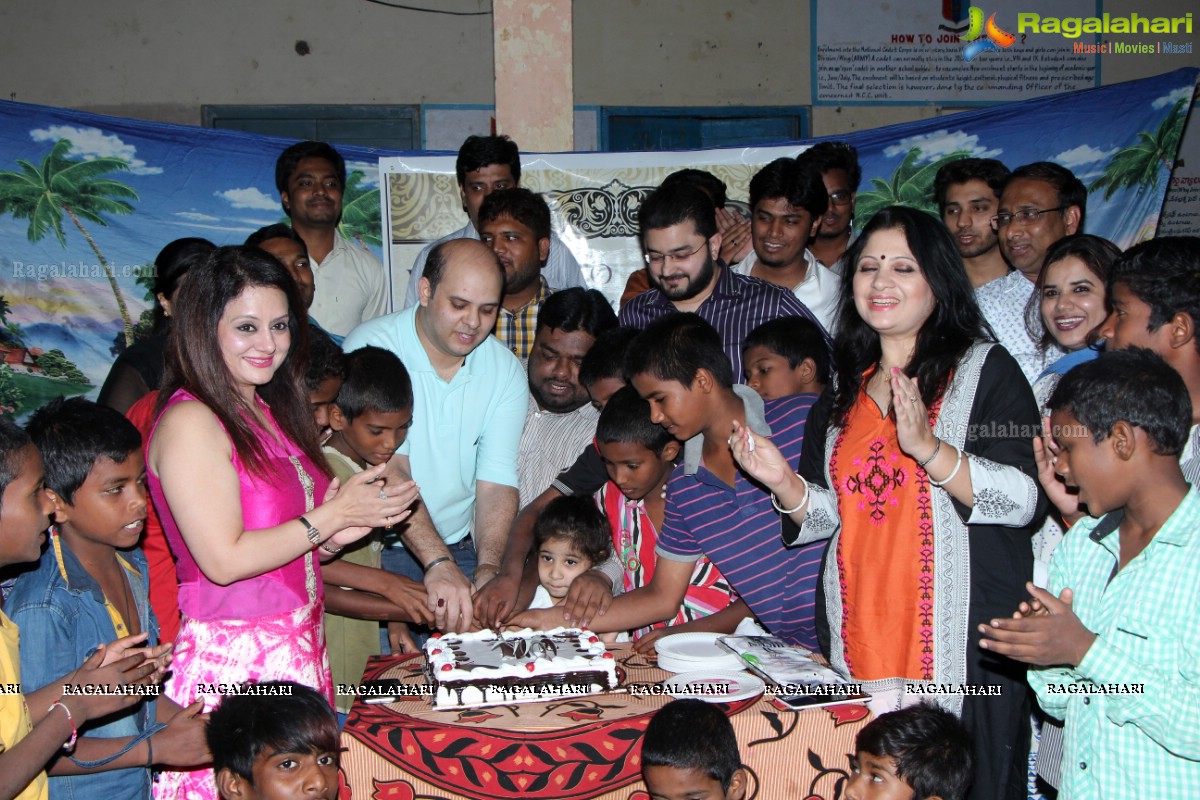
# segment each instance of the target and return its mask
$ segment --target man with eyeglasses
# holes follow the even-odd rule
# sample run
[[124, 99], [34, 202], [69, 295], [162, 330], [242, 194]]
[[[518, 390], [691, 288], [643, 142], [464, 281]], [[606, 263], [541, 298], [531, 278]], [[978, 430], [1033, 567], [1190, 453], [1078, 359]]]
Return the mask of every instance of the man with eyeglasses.
[[799, 155], [797, 161], [812, 163], [821, 173], [829, 201], [827, 208], [821, 219], [821, 224], [809, 245], [810, 252], [822, 263], [838, 274], [842, 273], [841, 260], [852, 238], [852, 226], [855, 209], [856, 192], [861, 180], [861, 169], [858, 162], [856, 148], [844, 142], [819, 142]]
[[818, 319], [826, 331], [833, 332], [840, 295], [840, 279], [811, 253], [807, 245], [818, 229], [829, 203], [826, 190], [819, 171], [814, 163], [785, 157], [777, 159], [764, 167], [750, 180], [749, 199], [752, 212], [750, 231], [753, 250], [743, 261], [732, 268], [734, 272], [758, 278], [790, 290]]
[[689, 183], [677, 182], [660, 186], [644, 200], [639, 211], [640, 237], [648, 272], [653, 288], [632, 299], [621, 309], [619, 319], [622, 326], [643, 329], [656, 319], [676, 311], [696, 313], [720, 332], [724, 350], [730, 356], [735, 376], [742, 377], [742, 347], [747, 334], [762, 323], [785, 316], [801, 316], [821, 325], [815, 315], [789, 291], [758, 279], [734, 273], [718, 259], [722, 238], [716, 226], [713, 202], [703, 190]]
[[1014, 271], [977, 289], [976, 299], [999, 341], [1016, 358], [1028, 380], [1033, 383], [1049, 363], [1062, 354], [1056, 347], [1042, 348], [1038, 337], [1031, 335], [1025, 320], [1025, 311], [1047, 251], [1060, 238], [1083, 230], [1087, 190], [1068, 169], [1050, 162], [1036, 162], [1018, 168], [1012, 172], [1001, 195], [998, 214], [990, 219], [992, 229], [998, 234], [1000, 250]]
[[1001, 196], [999, 212], [992, 220], [992, 228], [999, 233], [1001, 249], [1007, 261], [1030, 282], [1036, 281], [1048, 248], [1061, 238], [1083, 230], [1086, 210], [1087, 189], [1070, 170], [1051, 162], [1036, 162], [1013, 170]]

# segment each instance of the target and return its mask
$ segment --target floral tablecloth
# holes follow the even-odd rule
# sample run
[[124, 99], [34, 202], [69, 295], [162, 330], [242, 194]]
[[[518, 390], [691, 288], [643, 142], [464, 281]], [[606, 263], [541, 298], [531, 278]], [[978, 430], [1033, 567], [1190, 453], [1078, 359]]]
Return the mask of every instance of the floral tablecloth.
[[[390, 705], [354, 703], [343, 736], [341, 800], [436, 800], [448, 799], [493, 800], [540, 797], [562, 800], [650, 800], [640, 779], [640, 741], [650, 717], [671, 697], [608, 693], [589, 697], [454, 711], [433, 711], [429, 697], [417, 695]], [[842, 797], [855, 736], [870, 717], [864, 705], [842, 705], [799, 712], [784, 709], [766, 696], [721, 705], [730, 716], [751, 781], [747, 800], [806, 798], [833, 800]], [[415, 686], [424, 684], [423, 655], [373, 658], [363, 679], [396, 678]], [[624, 684], [653, 685], [672, 677], [626, 645], [612, 646]]]

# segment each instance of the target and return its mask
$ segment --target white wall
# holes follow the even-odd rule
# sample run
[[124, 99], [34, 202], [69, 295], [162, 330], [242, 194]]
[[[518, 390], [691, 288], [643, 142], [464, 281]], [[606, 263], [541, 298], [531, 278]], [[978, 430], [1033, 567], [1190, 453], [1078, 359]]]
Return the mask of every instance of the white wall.
[[[82, 3], [77, 0], [6, 0], [0, 7], [0, 98], [189, 124], [200, 124], [202, 104], [381, 103], [493, 106], [492, 17], [461, 17], [401, 10], [359, 0], [109, 0], [105, 3]], [[678, 106], [805, 105], [811, 103], [809, 3], [802, 0], [574, 0], [575, 106], [618, 105]], [[911, 107], [816, 107], [813, 114], [813, 135], [828, 135], [943, 114], [954, 109]], [[1104, 84], [1200, 64], [1200, 41], [1195, 55], [1102, 58]], [[1194, 12], [1195, 39], [1200, 40], [1200, 13], [1193, 0], [1104, 0], [1105, 12], [1176, 16]], [[445, 129], [426, 120], [429, 146], [454, 149], [461, 140], [462, 117], [450, 114]], [[490, 0], [418, 0], [411, 4], [463, 11], [488, 11]], [[879, 0], [821, 0], [842, 3], [850, 13], [875, 13]], [[309, 55], [296, 54], [297, 41], [308, 42]], [[589, 110], [576, 123], [586, 129], [593, 115]], [[581, 134], [578, 149], [594, 144]]]

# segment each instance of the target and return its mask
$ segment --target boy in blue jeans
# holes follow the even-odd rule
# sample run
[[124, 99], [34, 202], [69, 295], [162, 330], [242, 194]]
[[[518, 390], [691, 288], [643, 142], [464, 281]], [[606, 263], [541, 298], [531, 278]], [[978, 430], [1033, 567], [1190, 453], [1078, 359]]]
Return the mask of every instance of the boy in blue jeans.
[[1049, 401], [1052, 430], [1060, 448], [1053, 468], [1069, 487], [1078, 487], [1079, 501], [1092, 515], [1071, 526], [1050, 562], [1048, 592], [1028, 584], [1032, 596], [1012, 617], [981, 626], [982, 647], [1043, 668], [1029, 671], [1029, 680], [1047, 714], [1066, 720], [1061, 797], [1183, 797], [1200, 787], [1200, 650], [1194, 632], [1200, 606], [1200, 494], [1185, 481], [1178, 461], [1191, 425], [1191, 404], [1183, 378], [1153, 352], [1134, 348], [1110, 352], [1065, 374]]
[[[99, 643], [146, 633], [149, 647], [157, 645], [157, 623], [149, 607], [146, 560], [137, 546], [146, 514], [145, 472], [139, 433], [119, 412], [80, 398], [54, 400], [35, 413], [27, 431], [45, 459], [46, 491], [53, 505], [54, 525], [36, 570], [20, 575], [7, 602], [8, 613], [21, 629], [21, 673], [26, 690], [41, 688], [57, 680], [64, 665], [83, 663]], [[123, 713], [105, 717], [102, 724], [83, 726], [79, 733], [94, 740], [112, 740], [104, 757], [91, 759], [109, 771], [57, 777], [52, 767], [49, 785], [50, 797], [94, 797], [106, 800], [132, 800], [149, 797], [151, 764], [191, 767], [208, 761], [199, 703], [186, 711], [166, 698], [141, 702]]]

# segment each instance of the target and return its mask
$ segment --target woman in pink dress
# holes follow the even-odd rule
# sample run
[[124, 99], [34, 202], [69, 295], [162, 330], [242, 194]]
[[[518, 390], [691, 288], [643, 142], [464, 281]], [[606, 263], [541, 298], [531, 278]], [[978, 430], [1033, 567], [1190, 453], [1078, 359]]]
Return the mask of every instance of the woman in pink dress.
[[[275, 259], [254, 248], [223, 247], [191, 271], [177, 301], [157, 422], [148, 447], [148, 482], [177, 563], [183, 620], [166, 694], [185, 705], [202, 697], [210, 710], [222, 697], [248, 681], [293, 680], [333, 696], [322, 626], [323, 601], [318, 557], [327, 559], [374, 528], [401, 522], [417, 493], [414, 484], [384, 485], [381, 467], [366, 470], [340, 486], [329, 481], [302, 384], [307, 364], [306, 318], [293, 280]], [[217, 798], [211, 770], [165, 774], [154, 790], [158, 798]]]

